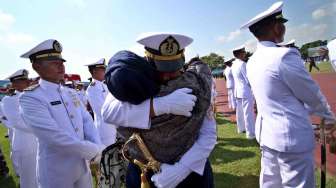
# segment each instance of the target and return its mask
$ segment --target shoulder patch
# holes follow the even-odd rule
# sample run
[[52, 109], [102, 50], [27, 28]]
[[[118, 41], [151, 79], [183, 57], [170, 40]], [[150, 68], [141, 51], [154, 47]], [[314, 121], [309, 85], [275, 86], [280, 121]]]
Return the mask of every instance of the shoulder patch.
[[36, 85], [32, 85], [28, 87], [25, 89], [23, 90], [26, 91], [32, 91], [39, 87], [41, 85], [38, 84], [34, 84]]

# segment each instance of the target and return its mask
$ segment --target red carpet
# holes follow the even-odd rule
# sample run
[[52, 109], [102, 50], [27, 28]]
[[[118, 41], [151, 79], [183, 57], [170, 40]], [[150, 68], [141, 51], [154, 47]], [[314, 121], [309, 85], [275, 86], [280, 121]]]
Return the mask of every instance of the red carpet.
[[[322, 74], [317, 74], [313, 75], [313, 79], [318, 83], [323, 93], [326, 97], [334, 113], [336, 113], [336, 73], [326, 73]], [[221, 79], [216, 79], [216, 89], [218, 94], [216, 99], [216, 103], [217, 111], [233, 122], [235, 122], [235, 113], [228, 108], [227, 101], [227, 91], [225, 85], [225, 80]], [[329, 146], [327, 146], [327, 169], [329, 174], [336, 175], [336, 154], [331, 154], [329, 151]], [[317, 165], [320, 165], [320, 144], [316, 142], [315, 157], [315, 161]], [[313, 124], [319, 124], [321, 120], [317, 117], [312, 117]]]

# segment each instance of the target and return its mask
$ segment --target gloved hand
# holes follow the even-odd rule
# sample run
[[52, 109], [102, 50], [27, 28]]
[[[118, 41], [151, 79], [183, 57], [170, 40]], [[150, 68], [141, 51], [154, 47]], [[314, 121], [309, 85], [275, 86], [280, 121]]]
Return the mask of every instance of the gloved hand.
[[92, 158], [90, 162], [93, 164], [99, 164], [101, 160], [103, 150], [107, 147], [104, 145], [99, 145], [98, 147], [98, 151], [94, 158]]
[[192, 171], [188, 168], [182, 165], [182, 164], [178, 162], [173, 165], [171, 165], [163, 163], [161, 166], [161, 171], [158, 173], [152, 176], [151, 180], [155, 185], [158, 188], [174, 188], [186, 178]]
[[177, 90], [166, 96], [154, 98], [153, 100], [153, 104], [154, 110], [156, 116], [164, 114], [170, 114], [181, 115], [189, 117], [191, 116], [191, 112], [194, 106], [197, 99], [196, 96], [192, 95], [192, 89], [186, 88], [182, 88]]

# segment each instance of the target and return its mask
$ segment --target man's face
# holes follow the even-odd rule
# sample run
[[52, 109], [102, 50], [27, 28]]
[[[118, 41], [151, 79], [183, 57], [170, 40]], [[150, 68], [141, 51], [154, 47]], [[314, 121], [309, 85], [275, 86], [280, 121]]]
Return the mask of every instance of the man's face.
[[93, 69], [92, 73], [92, 77], [97, 80], [101, 81], [105, 79], [105, 72], [106, 68], [104, 67], [97, 67]]
[[12, 81], [12, 86], [15, 90], [22, 91], [29, 86], [30, 86], [30, 82], [32, 82], [28, 79], [19, 79]]
[[60, 83], [61, 80], [64, 79], [65, 69], [63, 61], [59, 60], [55, 60], [51, 61], [37, 62], [33, 64], [33, 68], [37, 71], [41, 78], [48, 81], [56, 83]]

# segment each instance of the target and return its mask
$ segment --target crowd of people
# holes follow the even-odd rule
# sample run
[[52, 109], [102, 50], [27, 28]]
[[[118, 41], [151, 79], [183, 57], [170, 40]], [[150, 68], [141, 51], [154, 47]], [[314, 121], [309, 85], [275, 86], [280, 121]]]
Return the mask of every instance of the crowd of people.
[[[214, 108], [215, 85], [209, 67], [197, 58], [193, 58], [189, 63], [185, 63], [184, 52], [193, 39], [185, 35], [170, 33], [159, 33], [140, 38], [137, 42], [144, 46], [146, 57], [141, 57], [129, 51], [121, 51], [115, 54], [106, 66], [105, 58], [86, 66], [93, 79], [85, 92], [81, 83], [74, 83], [74, 87], [67, 87], [64, 79], [66, 60], [62, 55], [62, 45], [55, 38], [43, 41], [21, 56], [31, 63], [33, 69], [40, 77], [38, 83], [31, 84], [27, 70], [20, 69], [8, 77], [15, 92], [3, 99], [1, 103], [3, 124], [9, 129], [11, 148], [11, 159], [22, 188], [93, 188], [91, 168], [95, 165], [101, 166], [97, 170], [118, 166], [119, 162], [104, 168], [101, 158], [110, 148], [116, 148], [119, 139], [123, 140], [123, 147], [117, 149], [117, 160], [130, 160], [124, 177], [112, 175], [124, 179], [127, 188], [152, 187], [164, 188], [183, 187], [194, 187], [211, 188], [215, 186], [209, 157], [216, 144], [217, 135]], [[242, 29], [247, 29], [259, 40], [256, 52], [248, 60], [244, 46], [235, 48], [232, 52], [235, 59], [226, 62], [227, 67], [225, 73], [230, 108], [235, 109], [237, 118], [237, 133], [246, 133], [246, 139], [256, 139], [261, 146], [261, 158], [260, 187], [315, 187], [313, 152], [314, 144], [314, 137], [308, 113], [314, 113], [324, 118], [330, 123], [335, 122], [335, 117], [319, 87], [307, 72], [297, 49], [290, 47], [281, 47], [276, 44], [283, 42], [287, 20], [282, 15], [283, 2], [277, 2], [242, 26]], [[106, 181], [97, 178], [100, 187], [120, 187], [114, 184], [116, 180]], [[253, 109], [255, 103], [258, 110], [256, 118]]]

